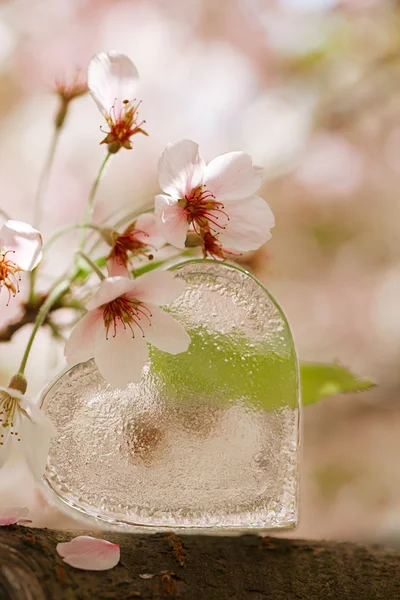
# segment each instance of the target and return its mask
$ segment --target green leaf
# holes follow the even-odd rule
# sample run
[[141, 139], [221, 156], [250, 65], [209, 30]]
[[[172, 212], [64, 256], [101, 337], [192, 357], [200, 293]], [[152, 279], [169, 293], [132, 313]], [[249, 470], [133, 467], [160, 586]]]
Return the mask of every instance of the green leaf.
[[302, 403], [304, 406], [312, 404], [325, 397], [343, 393], [366, 391], [376, 385], [369, 380], [359, 379], [343, 366], [338, 364], [302, 363], [300, 366], [300, 372], [302, 395]]
[[275, 410], [286, 407], [295, 408], [297, 404], [297, 383], [296, 360], [289, 333], [286, 331], [287, 351], [276, 353], [267, 343], [251, 344], [251, 340], [244, 339], [239, 336], [229, 336], [216, 333], [212, 335], [200, 327], [190, 330], [191, 342], [189, 351], [176, 355], [171, 355], [151, 347], [150, 352], [153, 368], [164, 388], [175, 400], [180, 397], [182, 402], [192, 402], [194, 397], [215, 405], [220, 406], [239, 398], [264, 410]]

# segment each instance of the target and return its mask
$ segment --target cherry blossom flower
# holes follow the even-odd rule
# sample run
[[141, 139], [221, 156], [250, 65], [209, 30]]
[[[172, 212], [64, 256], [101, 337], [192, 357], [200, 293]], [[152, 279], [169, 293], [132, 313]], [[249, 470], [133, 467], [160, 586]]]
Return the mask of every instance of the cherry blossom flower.
[[51, 437], [55, 434], [55, 430], [51, 422], [35, 403], [18, 390], [11, 387], [5, 388], [0, 386], [0, 469], [9, 457], [12, 444], [16, 445], [22, 453], [28, 466], [37, 481], [41, 478], [46, 464], [50, 441]]
[[112, 232], [112, 249], [107, 259], [108, 263], [109, 274], [113, 276], [118, 275], [122, 275], [129, 276], [130, 253], [134, 256], [149, 256], [149, 247], [158, 250], [165, 244], [165, 240], [159, 235], [158, 229], [154, 215], [150, 213], [143, 213], [120, 234], [116, 232]]
[[141, 102], [136, 102], [135, 96], [139, 83], [139, 74], [133, 62], [125, 55], [112, 51], [108, 53], [103, 52], [96, 55], [91, 59], [88, 69], [88, 85], [90, 93], [107, 122], [109, 129], [105, 138], [101, 143], [106, 143], [110, 152], [116, 153], [122, 146], [128, 149], [132, 149], [131, 137], [138, 133], [147, 134], [142, 128], [144, 121], [138, 122], [138, 108]]
[[56, 547], [57, 553], [62, 557], [64, 562], [73, 567], [78, 569], [99, 571], [111, 569], [117, 565], [120, 559], [120, 546], [103, 539], [99, 539], [88, 536], [78, 536], [68, 542], [58, 543]]
[[16, 524], [23, 524], [31, 522], [25, 518], [29, 515], [29, 510], [25, 507], [14, 506], [12, 507], [0, 507], [0, 526], [8, 526]]
[[56, 79], [55, 90], [60, 100], [60, 105], [55, 120], [56, 127], [61, 128], [64, 123], [68, 110], [70, 102], [74, 99], [84, 95], [88, 90], [88, 86], [86, 76], [82, 71], [78, 69], [75, 72], [73, 76], [69, 78], [68, 77]]
[[42, 239], [40, 233], [29, 225], [23, 222], [9, 220], [4, 224], [0, 230], [0, 293], [4, 286], [8, 292], [8, 300], [19, 292], [20, 274], [23, 271], [30, 271], [35, 268], [41, 259], [42, 253]]
[[155, 197], [155, 213], [160, 232], [167, 242], [178, 248], [184, 248], [187, 234], [190, 227], [203, 239], [205, 252], [222, 259], [226, 253], [239, 253], [257, 249], [271, 238], [270, 230], [274, 225], [274, 216], [267, 203], [255, 194], [261, 185], [262, 169], [252, 164], [251, 156], [243, 152], [231, 152], [215, 158], [207, 166], [199, 155], [198, 144], [190, 140], [182, 140], [173, 144], [168, 144], [159, 161], [158, 170], [160, 186], [165, 193]]
[[88, 87], [86, 75], [81, 69], [77, 69], [71, 77], [57, 78], [55, 85], [55, 90], [57, 94], [63, 102], [68, 103], [74, 99], [88, 93]]
[[117, 387], [124, 387], [131, 382], [140, 380], [142, 368], [146, 363], [149, 356], [147, 342], [170, 354], [176, 354], [186, 351], [190, 342], [190, 338], [181, 324], [158, 307], [173, 302], [183, 291], [185, 284], [168, 271], [153, 271], [134, 280], [120, 276], [110, 277], [102, 281], [87, 306], [89, 311], [74, 328], [66, 344], [65, 355], [69, 364], [74, 364], [94, 358], [100, 373], [108, 382]]

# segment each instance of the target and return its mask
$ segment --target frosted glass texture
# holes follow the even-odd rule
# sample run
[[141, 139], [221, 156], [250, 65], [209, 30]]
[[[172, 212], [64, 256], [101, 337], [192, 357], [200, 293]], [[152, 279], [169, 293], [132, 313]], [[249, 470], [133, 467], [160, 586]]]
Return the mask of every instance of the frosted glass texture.
[[75, 366], [60, 376], [44, 394], [42, 405], [58, 429], [58, 435], [52, 442], [45, 481], [53, 499], [82, 513], [114, 524], [163, 528], [273, 528], [294, 526], [297, 521], [299, 390], [297, 360], [291, 334], [283, 314], [259, 282], [240, 269], [212, 261], [191, 261], [175, 267], [176, 275], [187, 282], [186, 291], [167, 310], [186, 327], [193, 341], [188, 352], [174, 357], [151, 347], [149, 363], [144, 367], [141, 382], [120, 391], [106, 384], [92, 361]]

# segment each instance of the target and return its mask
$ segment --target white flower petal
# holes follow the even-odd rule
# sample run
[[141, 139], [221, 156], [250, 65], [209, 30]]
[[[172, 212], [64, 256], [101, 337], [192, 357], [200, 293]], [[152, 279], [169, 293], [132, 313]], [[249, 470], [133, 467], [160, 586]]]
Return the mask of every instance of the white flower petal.
[[26, 396], [19, 391], [13, 388], [6, 387], [0, 386], [0, 392], [4, 392], [11, 396], [16, 398], [21, 401], [24, 401]]
[[141, 276], [134, 281], [135, 285], [130, 292], [125, 295], [131, 297], [145, 303], [150, 303], [156, 305], [165, 305], [170, 303], [177, 299], [183, 292], [186, 284], [182, 279], [176, 277], [174, 273], [170, 271], [159, 271], [155, 270]]
[[155, 215], [159, 232], [168, 243], [177, 248], [184, 248], [189, 225], [187, 220], [187, 216], [184, 210], [174, 199], [164, 195], [157, 195], [155, 198]]
[[129, 327], [124, 328], [122, 324], [118, 320], [115, 337], [110, 329], [108, 340], [106, 337], [106, 330], [99, 331], [96, 338], [95, 347], [95, 361], [99, 371], [103, 378], [112, 385], [118, 388], [123, 388], [131, 382], [140, 382], [142, 369], [148, 359], [148, 350], [147, 345], [140, 330], [136, 326], [134, 330], [135, 338]]
[[188, 349], [191, 340], [183, 326], [170, 315], [164, 311], [155, 307], [151, 308], [152, 315], [149, 323], [144, 324], [145, 340], [163, 351], [174, 355], [184, 352]]
[[76, 324], [71, 333], [69, 338], [66, 343], [64, 352], [67, 362], [71, 365], [84, 362], [94, 357], [94, 342], [98, 325], [102, 326], [102, 312], [99, 308], [88, 312], [77, 324]]
[[275, 224], [274, 216], [268, 204], [260, 197], [254, 196], [243, 201], [230, 203], [228, 212], [230, 219], [225, 230], [219, 234], [218, 239], [224, 249], [242, 252], [256, 250], [272, 237], [270, 230]]
[[137, 233], [135, 233], [135, 238], [141, 242], [157, 250], [161, 248], [165, 243], [165, 239], [161, 236], [157, 226], [157, 222], [154, 214], [150, 213], [144, 213], [137, 218], [135, 225], [135, 230], [137, 230]]
[[260, 188], [262, 178], [262, 170], [258, 167], [252, 165], [252, 160], [250, 156], [243, 152], [232, 152], [220, 156], [212, 160], [207, 166], [205, 170], [204, 183], [207, 189], [211, 191], [219, 201], [244, 199], [252, 195]]
[[134, 64], [128, 56], [112, 51], [108, 53], [103, 52], [94, 56], [91, 60], [88, 67], [88, 84], [89, 90], [100, 111], [106, 118], [112, 114], [118, 119], [120, 115], [124, 100], [128, 100], [130, 104], [135, 98], [139, 82], [139, 74]]
[[28, 414], [29, 418], [22, 416], [19, 425], [19, 432], [21, 440], [20, 444], [20, 448], [25, 458], [27, 464], [34, 477], [37, 481], [41, 479], [46, 465], [51, 438], [55, 435], [56, 431], [50, 420], [39, 408], [36, 404], [27, 398], [25, 398], [24, 406], [21, 404]]
[[[9, 456], [11, 448], [12, 441], [12, 437], [10, 436], [10, 432], [9, 427], [4, 427], [6, 428], [1, 428], [0, 433], [0, 470], [6, 462]], [[0, 428], [2, 422], [0, 419]]]
[[64, 562], [75, 568], [86, 570], [94, 570], [98, 571], [111, 569], [117, 565], [120, 559], [120, 548], [118, 544], [114, 544], [105, 540], [94, 538], [90, 536], [79, 536], [68, 542], [57, 544], [56, 549], [57, 553], [63, 558]]
[[7, 250], [13, 250], [13, 255], [9, 258], [23, 270], [30, 271], [35, 268], [40, 261], [42, 256], [42, 238], [40, 232], [23, 222], [8, 220], [0, 230], [0, 234], [3, 241], [4, 248]]
[[134, 284], [134, 280], [121, 276], [116, 276], [114, 277], [109, 277], [101, 281], [96, 291], [86, 305], [88, 310], [92, 310], [110, 302], [127, 292], [131, 290]]
[[182, 198], [202, 183], [205, 165], [204, 161], [199, 155], [198, 148], [198, 144], [190, 140], [183, 139], [175, 143], [168, 144], [161, 157], [158, 164], [158, 174], [160, 187], [166, 193], [176, 198]]
[[0, 526], [7, 526], [15, 524], [22, 519], [24, 519], [28, 516], [29, 512], [27, 508], [18, 506], [14, 506], [12, 507], [0, 507]]

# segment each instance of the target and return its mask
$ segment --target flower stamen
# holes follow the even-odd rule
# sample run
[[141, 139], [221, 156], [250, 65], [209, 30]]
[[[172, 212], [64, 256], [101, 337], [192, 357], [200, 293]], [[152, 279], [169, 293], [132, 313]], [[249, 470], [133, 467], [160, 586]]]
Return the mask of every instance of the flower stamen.
[[8, 254], [13, 254], [16, 252], [12, 250], [2, 250], [0, 253], [0, 292], [2, 287], [6, 287], [8, 291], [8, 298], [7, 307], [12, 296], [14, 297], [20, 290], [19, 284], [21, 280], [20, 273], [22, 270], [17, 264], [8, 258]]
[[106, 339], [109, 339], [109, 331], [112, 327], [114, 337], [116, 336], [118, 323], [119, 321], [126, 330], [127, 326], [131, 331], [133, 337], [135, 337], [135, 327], [139, 329], [144, 337], [144, 330], [140, 322], [142, 318], [146, 319], [151, 326], [151, 312], [147, 306], [137, 300], [125, 296], [121, 296], [103, 306], [103, 318], [106, 329]]
[[122, 101], [122, 107], [118, 114], [114, 104], [109, 111], [109, 115], [106, 119], [109, 127], [109, 131], [105, 131], [100, 127], [101, 131], [107, 135], [102, 142], [110, 146], [115, 153], [122, 146], [128, 149], [132, 149], [132, 144], [130, 138], [137, 133], [148, 135], [142, 128], [146, 121], [138, 122], [138, 109], [141, 103], [141, 101], [134, 105], [135, 99], [131, 102], [126, 99]]
[[[0, 395], [0, 424], [3, 429], [9, 428], [9, 434], [14, 435], [17, 441], [21, 441], [20, 434], [15, 428], [16, 417], [18, 412], [26, 414], [26, 411], [20, 408], [19, 401], [17, 398], [13, 397], [3, 391]], [[0, 434], [0, 446], [4, 445], [4, 434]]]
[[107, 259], [108, 260], [115, 258], [116, 262], [121, 266], [128, 267], [130, 261], [128, 253], [130, 252], [136, 256], [148, 256], [147, 252], [148, 248], [147, 244], [136, 238], [139, 235], [149, 239], [149, 233], [139, 229], [135, 229], [135, 223], [133, 223], [121, 234], [116, 237], [111, 251]]
[[197, 234], [201, 235], [201, 230], [205, 229], [215, 234], [226, 228], [226, 224], [222, 224], [219, 220], [222, 216], [224, 221], [229, 221], [229, 215], [225, 212], [223, 203], [216, 200], [214, 194], [210, 191], [206, 189], [204, 185], [200, 185], [189, 194], [185, 195], [182, 199], [178, 200], [178, 204], [180, 204], [185, 212], [187, 217], [188, 225], [192, 224], [194, 229]]

